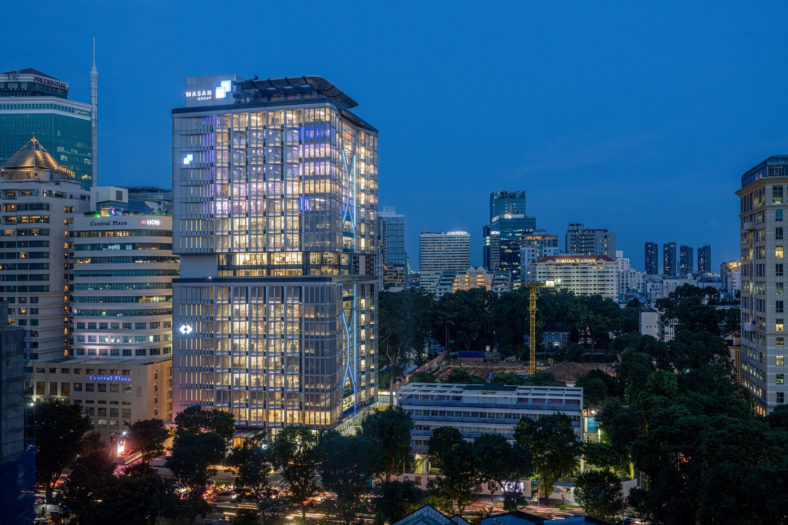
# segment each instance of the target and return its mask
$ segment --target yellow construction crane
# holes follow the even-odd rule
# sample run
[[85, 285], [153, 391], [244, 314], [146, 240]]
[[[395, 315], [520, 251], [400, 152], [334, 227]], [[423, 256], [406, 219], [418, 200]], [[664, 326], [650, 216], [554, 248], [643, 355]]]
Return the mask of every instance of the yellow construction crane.
[[529, 343], [530, 358], [529, 367], [529, 374], [533, 377], [536, 372], [536, 321], [537, 301], [538, 289], [542, 288], [555, 286], [555, 281], [548, 281], [544, 283], [540, 282], [529, 282], [525, 283], [529, 288], [529, 312], [530, 320]]

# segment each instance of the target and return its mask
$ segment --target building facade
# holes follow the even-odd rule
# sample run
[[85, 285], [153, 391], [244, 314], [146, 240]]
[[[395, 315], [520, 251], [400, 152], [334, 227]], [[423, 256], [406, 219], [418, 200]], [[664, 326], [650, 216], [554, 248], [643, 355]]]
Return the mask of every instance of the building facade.
[[443, 233], [422, 232], [419, 238], [419, 259], [420, 285], [422, 289], [426, 289], [428, 293], [433, 293], [438, 280], [443, 272], [458, 272], [463, 271], [470, 267], [470, 235], [467, 231], [460, 230]]
[[32, 384], [33, 388], [32, 402], [57, 400], [81, 406], [83, 415], [88, 417], [95, 430], [108, 440], [111, 434], [128, 430], [128, 426], [139, 420], [157, 418], [166, 421], [172, 421], [172, 360], [168, 357], [155, 357], [144, 359], [76, 359], [64, 358], [34, 365]]
[[673, 278], [677, 277], [677, 256], [676, 243], [673, 242], [663, 244], [663, 276], [667, 278]]
[[60, 165], [34, 137], [0, 166], [0, 202], [2, 206], [2, 238], [0, 242], [0, 300], [9, 303], [9, 322], [26, 330], [26, 350], [28, 359], [41, 360], [63, 357], [67, 353], [69, 328], [67, 311], [72, 270], [72, 247], [69, 235], [75, 217], [86, 211], [89, 206], [89, 195], [75, 179], [73, 173]]
[[616, 262], [605, 255], [582, 256], [578, 255], [559, 255], [545, 257], [534, 262], [531, 266], [536, 281], [543, 283], [552, 283], [555, 287], [569, 291], [577, 295], [600, 295], [606, 298], [616, 299], [617, 293]]
[[658, 246], [658, 244], [654, 242], [645, 242], [645, 273], [648, 275], [659, 275]]
[[524, 190], [518, 191], [498, 191], [490, 194], [490, 223], [483, 228], [483, 247], [484, 267], [489, 271], [501, 270], [510, 272], [514, 282], [521, 282], [520, 252], [521, 236], [531, 233], [535, 230], [535, 218], [526, 215], [526, 194]]
[[521, 238], [520, 256], [521, 276], [523, 282], [532, 281], [533, 277], [531, 274], [530, 264], [535, 261], [543, 257], [556, 255], [559, 253], [558, 240], [558, 236], [549, 234], [544, 230], [537, 230], [529, 234], [524, 234]]
[[33, 136], [50, 152], [59, 165], [72, 172], [86, 190], [92, 185], [93, 154], [92, 127], [91, 120], [94, 106], [68, 99], [68, 84], [34, 69], [29, 68], [0, 74], [0, 165], [8, 159], [26, 142]]
[[681, 245], [679, 249], [679, 259], [678, 274], [683, 277], [692, 276], [694, 267], [693, 265], [694, 261], [693, 256], [693, 247], [685, 245]]
[[377, 253], [376, 228], [378, 173], [377, 130], [350, 111], [358, 104], [323, 77], [297, 77], [246, 81], [236, 76], [187, 78], [184, 108], [173, 109], [173, 142], [174, 254], [181, 256], [181, 277], [173, 282], [174, 322], [173, 368], [175, 377], [174, 412], [197, 404], [231, 412], [237, 426], [273, 430], [295, 423], [326, 429], [374, 403], [377, 390]]
[[698, 273], [702, 275], [705, 274], [711, 274], [711, 249], [710, 245], [705, 245], [698, 248]]
[[393, 207], [384, 207], [378, 214], [378, 238], [381, 246], [380, 263], [382, 267], [383, 287], [404, 289], [407, 285], [406, 277], [407, 259], [405, 244], [405, 216], [397, 213]]
[[484, 433], [494, 433], [502, 435], [509, 440], [514, 440], [514, 429], [522, 418], [538, 419], [542, 415], [560, 413], [569, 416], [578, 439], [582, 440], [583, 426], [583, 389], [578, 387], [558, 387], [448, 384], [428, 383], [408, 383], [397, 391], [398, 404], [411, 416], [414, 424], [411, 447], [418, 460], [426, 459], [429, 439], [436, 428], [445, 427], [456, 427], [465, 439], [473, 439]]
[[72, 301], [73, 350], [70, 354], [77, 357], [125, 359], [172, 355], [172, 279], [178, 276], [178, 258], [172, 254], [172, 217], [163, 215], [131, 214], [104, 216], [97, 214], [76, 217], [72, 234], [74, 265]]
[[[736, 193], [740, 199], [740, 237], [741, 259], [741, 383], [749, 392], [757, 412], [763, 415], [784, 402], [788, 389], [785, 382], [786, 373], [785, 358], [785, 245], [784, 225], [788, 201], [788, 155], [771, 156], [743, 174], [741, 180], [741, 187]], [[703, 269], [700, 263], [700, 257], [710, 260], [710, 250], [703, 247], [698, 250], [700, 273]]]
[[590, 255], [604, 255], [611, 259], [615, 259], [616, 247], [616, 234], [605, 229], [586, 229], [583, 224], [575, 223], [569, 225], [566, 235], [565, 253], [569, 254]]

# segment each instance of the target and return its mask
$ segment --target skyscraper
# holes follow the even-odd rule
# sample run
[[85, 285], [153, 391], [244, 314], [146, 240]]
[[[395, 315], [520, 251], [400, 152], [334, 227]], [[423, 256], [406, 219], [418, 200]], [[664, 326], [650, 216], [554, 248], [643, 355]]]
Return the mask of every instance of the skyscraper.
[[679, 272], [678, 272], [680, 276], [687, 276], [692, 275], [693, 271], [693, 247], [685, 245], [681, 245], [679, 249]]
[[463, 230], [440, 233], [424, 232], [420, 234], [419, 268], [423, 280], [424, 274], [447, 271], [460, 271], [467, 270], [470, 266], [470, 234]]
[[404, 287], [406, 283], [406, 269], [407, 257], [405, 247], [405, 216], [396, 212], [393, 207], [384, 207], [378, 214], [377, 224], [378, 228], [378, 237], [381, 248], [381, 261], [383, 273], [383, 284], [387, 287]]
[[543, 257], [556, 255], [559, 253], [558, 242], [558, 236], [549, 234], [544, 230], [537, 230], [532, 233], [523, 235], [521, 239], [521, 245], [520, 252], [522, 281], [533, 281], [535, 276], [531, 275], [530, 268], [530, 264]]
[[73, 172], [63, 167], [33, 138], [0, 166], [0, 201], [2, 205], [3, 239], [0, 243], [0, 258], [3, 262], [0, 277], [0, 301], [9, 303], [8, 316], [11, 323], [26, 330], [26, 351], [28, 359], [43, 360], [63, 357], [67, 350], [68, 325], [67, 312], [72, 270], [72, 246], [69, 234], [75, 217], [88, 210], [90, 196], [75, 179]]
[[358, 103], [325, 79], [317, 76], [246, 80], [231, 75], [186, 78], [185, 107], [173, 110], [173, 143], [174, 253], [181, 256], [181, 277], [173, 282], [174, 334], [173, 357], [174, 413], [196, 403], [231, 412], [238, 426], [272, 429], [298, 423], [326, 429], [374, 402], [377, 390], [377, 253], [376, 229], [378, 172], [377, 130], [351, 111]]
[[[785, 380], [786, 373], [785, 348], [785, 247], [784, 224], [788, 203], [786, 196], [788, 181], [788, 154], [768, 158], [742, 175], [741, 188], [735, 193], [740, 197], [741, 283], [741, 354], [742, 384], [751, 394], [757, 412], [762, 415], [784, 403], [788, 389]], [[701, 267], [700, 260], [710, 261], [710, 249], [705, 246], [698, 250], [699, 260], [699, 273], [708, 270]]]
[[711, 274], [711, 249], [710, 245], [705, 245], [698, 248], [698, 273], [702, 275], [703, 274]]
[[646, 241], [645, 246], [645, 273], [649, 275], [659, 275], [658, 254], [658, 243]]
[[569, 225], [566, 235], [566, 239], [565, 250], [567, 254], [594, 255], [604, 255], [615, 261], [616, 251], [616, 234], [605, 229], [590, 229], [584, 228], [583, 224], [575, 223]]
[[90, 74], [91, 104], [91, 153], [92, 157], [91, 162], [91, 186], [98, 186], [98, 147], [97, 143], [98, 105], [98, 73], [96, 65], [96, 51], [95, 38], [93, 38], [93, 45], [92, 66]]
[[535, 228], [535, 218], [526, 216], [526, 193], [522, 191], [498, 191], [490, 194], [490, 224], [483, 229], [483, 248], [484, 266], [489, 270], [504, 270], [510, 272], [515, 281], [520, 281], [520, 242], [522, 235], [533, 232]]
[[663, 244], [663, 276], [668, 277], [677, 277], [677, 270], [676, 243], [673, 242]]
[[75, 178], [88, 190], [92, 184], [93, 170], [93, 138], [92, 131], [93, 107], [88, 104], [67, 99], [69, 84], [31, 68], [0, 73], [0, 165], [9, 158], [33, 135], [61, 166], [74, 173]]

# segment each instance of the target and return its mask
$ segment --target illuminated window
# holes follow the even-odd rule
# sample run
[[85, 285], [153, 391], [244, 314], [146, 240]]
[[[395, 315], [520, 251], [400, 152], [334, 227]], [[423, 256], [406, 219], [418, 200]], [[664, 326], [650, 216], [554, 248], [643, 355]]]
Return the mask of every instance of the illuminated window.
[[776, 347], [779, 348], [784, 348], [784, 337], [776, 337]]
[[776, 322], [775, 331], [779, 332], [783, 332], [784, 330], [784, 320], [782, 319], [776, 319]]
[[783, 385], [784, 383], [784, 374], [776, 374], [776, 384], [779, 385]]
[[775, 247], [775, 255], [777, 258], [782, 259], [783, 257], [783, 248], [782, 246], [779, 246]]
[[776, 366], [780, 366], [780, 367], [784, 366], [784, 356], [782, 355], [777, 355], [776, 358]]

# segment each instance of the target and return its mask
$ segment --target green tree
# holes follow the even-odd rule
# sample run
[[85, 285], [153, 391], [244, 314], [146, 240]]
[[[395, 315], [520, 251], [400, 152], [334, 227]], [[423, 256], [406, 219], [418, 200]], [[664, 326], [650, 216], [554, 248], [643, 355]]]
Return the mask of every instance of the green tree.
[[471, 374], [465, 370], [460, 368], [453, 368], [449, 373], [445, 382], [447, 383], [468, 384], [484, 384], [485, 380], [477, 376]]
[[536, 422], [524, 417], [515, 428], [515, 438], [519, 445], [531, 453], [535, 472], [540, 482], [540, 491], [544, 500], [548, 499], [553, 490], [554, 484], [562, 478], [571, 474], [577, 466], [577, 457], [580, 451], [578, 442], [569, 417], [561, 414], [542, 415]]
[[84, 435], [92, 428], [87, 417], [83, 416], [79, 405], [71, 405], [57, 401], [38, 402], [33, 409], [33, 425], [32, 434], [35, 438], [36, 452], [36, 476], [37, 482], [46, 485], [46, 494], [49, 500], [52, 496], [54, 487], [63, 469], [72, 464], [81, 449]]
[[270, 448], [270, 459], [276, 469], [278, 469], [283, 479], [287, 484], [290, 491], [291, 501], [300, 505], [302, 514], [302, 519], [306, 520], [306, 500], [317, 488], [315, 481], [318, 469], [317, 444], [318, 440], [317, 435], [306, 426], [289, 426], [278, 432]]
[[409, 378], [409, 383], [437, 383], [438, 381], [436, 377], [432, 373], [424, 371], [420, 371], [412, 374]]
[[407, 461], [410, 455], [411, 431], [413, 427], [413, 422], [409, 415], [400, 407], [390, 407], [385, 410], [371, 413], [362, 420], [361, 433], [372, 440], [377, 444], [379, 464], [375, 471], [377, 473], [383, 473], [385, 481], [389, 482], [392, 474], [400, 463]]
[[545, 371], [538, 371], [531, 377], [525, 377], [523, 384], [527, 385], [538, 386], [565, 386], [564, 383], [557, 380], [553, 373]]
[[500, 434], [483, 433], [473, 441], [476, 462], [478, 466], [478, 474], [482, 481], [487, 483], [490, 488], [490, 499], [493, 500], [494, 492], [498, 486], [502, 486], [503, 482], [507, 478], [510, 471], [509, 464], [512, 458], [511, 447], [504, 436]]
[[275, 523], [283, 518], [287, 511], [287, 502], [285, 498], [276, 496], [270, 487], [267, 487], [261, 491], [258, 501], [258, 509], [261, 515], [264, 524]]
[[350, 523], [355, 517], [362, 495], [369, 492], [372, 477], [378, 465], [376, 442], [362, 434], [351, 436], [344, 436], [335, 431], [328, 431], [321, 434], [317, 447], [317, 454], [322, 485], [336, 495], [336, 515], [346, 523]]
[[575, 486], [575, 496], [578, 502], [588, 514], [609, 521], [613, 521], [623, 509], [623, 500], [622, 485], [619, 477], [607, 470], [592, 470], [580, 474], [577, 478]]
[[513, 372], [506, 372], [493, 376], [491, 383], [495, 384], [512, 385], [522, 385], [526, 384], [526, 379], [525, 377]]
[[199, 406], [192, 406], [183, 411], [175, 418], [176, 430], [172, 448], [172, 454], [167, 458], [166, 465], [179, 481], [190, 487], [193, 496], [200, 498], [210, 473], [208, 467], [222, 462], [233, 433], [232, 414], [215, 410], [204, 410]]
[[168, 432], [161, 419], [138, 420], [130, 426], [128, 436], [133, 449], [141, 452], [143, 461], [149, 462], [154, 458], [160, 456], [164, 453], [164, 443], [168, 437]]
[[440, 459], [441, 469], [441, 476], [431, 480], [431, 491], [439, 506], [448, 513], [454, 513], [456, 508], [457, 514], [462, 515], [466, 506], [474, 501], [479, 491], [479, 486], [483, 479], [481, 475], [473, 444], [465, 441], [461, 441], [450, 448], [442, 454]]
[[418, 508], [427, 497], [427, 493], [418, 487], [411, 481], [392, 481], [380, 483], [376, 488], [376, 508], [380, 511], [387, 522], [392, 523], [398, 521]]
[[85, 513], [86, 509], [94, 503], [107, 488], [115, 484], [116, 479], [113, 475], [116, 465], [110, 456], [107, 450], [97, 449], [86, 455], [78, 457], [71, 466], [71, 473], [66, 481], [64, 499], [66, 504], [76, 515], [80, 516]]
[[433, 433], [428, 442], [428, 455], [431, 467], [437, 468], [441, 468], [441, 458], [451, 447], [462, 442], [463, 438], [459, 430], [456, 427], [442, 426], [433, 429]]
[[270, 468], [268, 461], [268, 456], [257, 439], [248, 439], [240, 445], [233, 448], [227, 456], [227, 464], [238, 468], [238, 476], [236, 480], [236, 484], [242, 487], [249, 488], [258, 494], [267, 481], [267, 473]]

